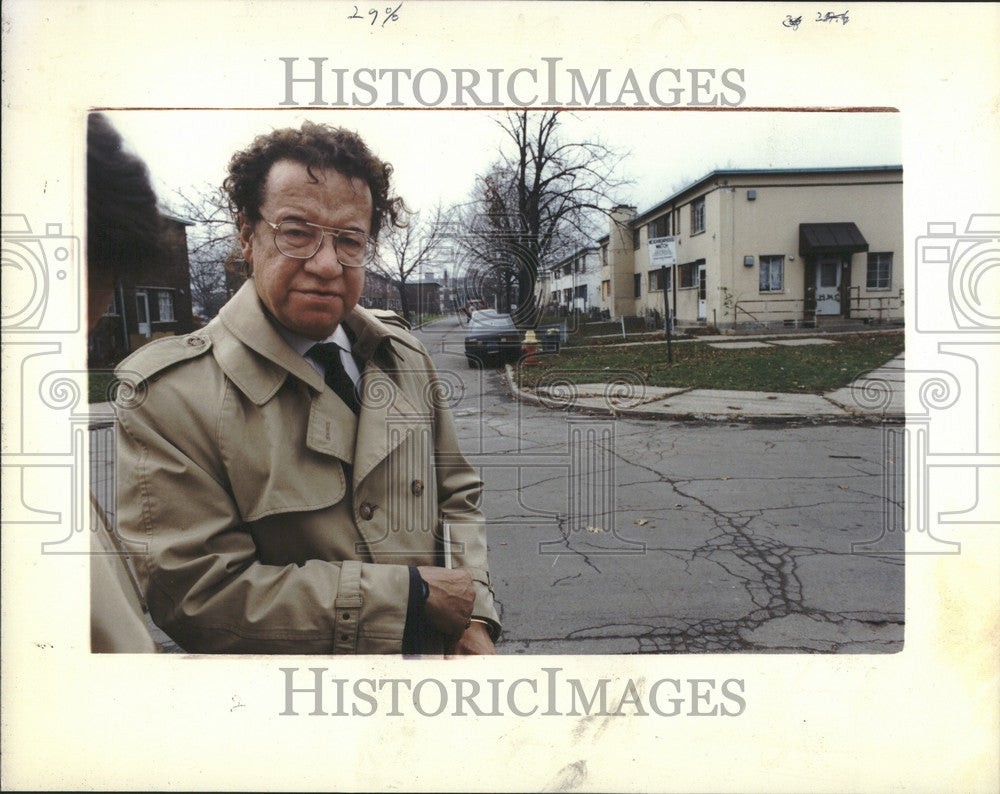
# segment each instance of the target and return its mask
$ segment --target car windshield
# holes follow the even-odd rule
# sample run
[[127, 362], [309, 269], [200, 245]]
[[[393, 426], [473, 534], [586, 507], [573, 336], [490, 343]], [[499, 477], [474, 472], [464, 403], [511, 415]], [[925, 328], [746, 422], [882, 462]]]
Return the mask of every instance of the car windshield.
[[482, 310], [473, 312], [469, 321], [469, 328], [486, 328], [502, 330], [516, 330], [512, 319], [509, 314], [501, 314], [491, 310]]

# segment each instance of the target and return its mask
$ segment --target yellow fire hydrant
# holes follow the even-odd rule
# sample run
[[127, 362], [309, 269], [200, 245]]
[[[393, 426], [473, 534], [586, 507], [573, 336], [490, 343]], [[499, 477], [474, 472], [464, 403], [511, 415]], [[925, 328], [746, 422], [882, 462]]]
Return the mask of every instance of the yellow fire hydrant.
[[523, 341], [523, 354], [522, 363], [527, 366], [537, 365], [538, 361], [536, 356], [538, 340], [533, 329], [529, 329], [525, 334]]

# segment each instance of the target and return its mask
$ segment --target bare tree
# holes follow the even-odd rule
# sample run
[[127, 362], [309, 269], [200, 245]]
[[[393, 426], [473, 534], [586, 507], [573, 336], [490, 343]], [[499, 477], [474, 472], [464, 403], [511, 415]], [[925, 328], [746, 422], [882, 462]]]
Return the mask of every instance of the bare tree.
[[500, 156], [487, 173], [478, 177], [469, 202], [459, 209], [463, 229], [459, 241], [472, 260], [478, 261], [480, 272], [496, 267], [517, 271], [518, 300], [517, 321], [530, 322], [535, 316], [535, 287], [540, 269], [567, 255], [584, 240], [595, 237], [597, 218], [608, 215], [615, 202], [614, 192], [627, 183], [615, 174], [624, 156], [596, 141], [564, 142], [559, 139], [559, 111], [511, 111], [498, 121], [505, 134]]
[[412, 315], [406, 284], [416, 275], [418, 280], [424, 269], [438, 262], [438, 252], [445, 239], [448, 226], [445, 213], [438, 204], [424, 220], [418, 212], [409, 215], [405, 226], [388, 228], [380, 242], [379, 255], [373, 267], [398, 285], [403, 316], [409, 321]]
[[233, 293], [240, 279], [227, 269], [240, 255], [236, 235], [236, 228], [231, 216], [226, 195], [220, 187], [206, 185], [176, 191], [171, 204], [173, 213], [196, 224], [187, 232], [192, 301], [200, 315], [208, 319], [214, 317]]

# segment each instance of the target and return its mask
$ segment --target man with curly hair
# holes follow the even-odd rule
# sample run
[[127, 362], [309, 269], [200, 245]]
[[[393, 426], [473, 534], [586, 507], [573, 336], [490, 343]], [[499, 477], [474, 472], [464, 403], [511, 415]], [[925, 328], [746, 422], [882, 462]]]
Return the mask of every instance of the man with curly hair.
[[394, 313], [369, 311], [357, 305], [382, 227], [399, 223], [404, 204], [391, 191], [391, 166], [378, 159], [356, 133], [306, 121], [299, 129], [281, 129], [259, 137], [232, 158], [225, 186], [235, 218], [248, 281], [203, 331], [148, 344], [120, 364], [120, 375], [136, 379], [135, 405], [119, 412], [119, 529], [133, 549], [152, 618], [184, 649], [197, 652], [491, 654], [500, 628], [487, 566], [484, 522], [478, 504], [483, 483], [460, 452], [445, 390], [424, 347]]

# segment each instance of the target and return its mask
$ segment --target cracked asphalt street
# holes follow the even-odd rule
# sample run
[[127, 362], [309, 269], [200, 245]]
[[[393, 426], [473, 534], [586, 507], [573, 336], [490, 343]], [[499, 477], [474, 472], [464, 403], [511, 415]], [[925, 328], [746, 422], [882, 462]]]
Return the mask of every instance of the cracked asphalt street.
[[902, 525], [900, 444], [889, 443], [879, 426], [763, 426], [731, 422], [701, 423], [581, 416], [515, 402], [498, 370], [467, 368], [462, 344], [464, 330], [452, 317], [418, 332], [439, 367], [452, 403], [462, 447], [486, 483], [482, 506], [488, 518], [491, 571], [504, 625], [502, 654], [571, 654], [742, 652], [884, 653], [902, 650], [904, 579], [902, 531], [884, 531]]

